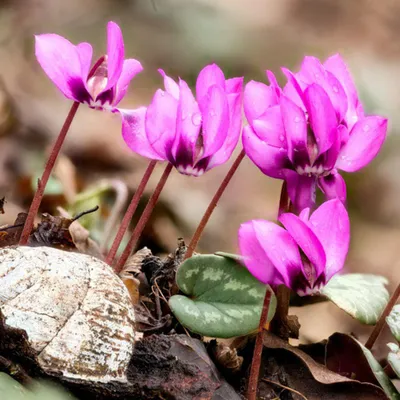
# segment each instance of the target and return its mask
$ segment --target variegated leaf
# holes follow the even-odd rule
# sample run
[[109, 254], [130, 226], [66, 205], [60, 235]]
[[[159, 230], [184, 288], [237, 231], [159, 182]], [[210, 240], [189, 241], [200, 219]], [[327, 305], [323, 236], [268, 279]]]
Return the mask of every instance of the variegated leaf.
[[[255, 279], [246, 268], [232, 258], [214, 255], [196, 255], [185, 261], [178, 270], [176, 279], [180, 290], [189, 296], [178, 295], [172, 296], [169, 302], [171, 308], [177, 318], [181, 323], [192, 331], [205, 336], [225, 338], [247, 334], [257, 329], [259, 322], [263, 301], [267, 287]], [[276, 309], [276, 298], [272, 294], [268, 317], [268, 320], [272, 319]]]
[[389, 298], [389, 294], [385, 286], [388, 282], [387, 279], [381, 276], [369, 274], [356, 274], [347, 274], [334, 276], [323, 289], [322, 293], [340, 308], [359, 321], [363, 323], [372, 325], [376, 323], [387, 303]]

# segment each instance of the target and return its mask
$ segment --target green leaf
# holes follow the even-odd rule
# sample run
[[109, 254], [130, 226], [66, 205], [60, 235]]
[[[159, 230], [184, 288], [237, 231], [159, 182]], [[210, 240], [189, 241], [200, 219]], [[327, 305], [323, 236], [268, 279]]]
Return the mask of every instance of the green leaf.
[[71, 395], [63, 390], [61, 386], [55, 386], [54, 384], [40, 383], [35, 382], [28, 390], [11, 377], [4, 373], [0, 373], [0, 387], [1, 399], [14, 400], [74, 400], [75, 398]]
[[391, 331], [391, 332], [396, 339], [396, 340], [400, 342], [400, 303], [399, 305], [395, 305], [389, 315], [386, 319], [386, 321]]
[[[178, 270], [176, 280], [180, 290], [192, 298], [181, 295], [172, 296], [169, 301], [171, 309], [181, 324], [185, 326], [194, 332], [205, 336], [225, 338], [247, 334], [257, 329], [265, 295], [267, 286], [261, 283], [252, 276], [245, 267], [233, 259], [215, 255], [196, 255], [185, 261]], [[268, 316], [268, 320], [272, 319], [276, 309], [276, 296], [272, 294]]]
[[379, 318], [389, 299], [389, 294], [385, 286], [388, 282], [386, 278], [380, 276], [368, 274], [345, 274], [334, 276], [323, 289], [322, 293], [340, 308], [359, 321], [365, 324], [375, 324]]
[[400, 395], [390, 379], [388, 377], [379, 363], [368, 349], [360, 343], [358, 342], [371, 368], [371, 369], [382, 388], [390, 400], [400, 400]]
[[388, 355], [387, 359], [392, 368], [399, 378], [400, 376], [400, 349], [398, 345], [394, 343], [388, 343], [387, 346], [389, 347], [390, 351]]

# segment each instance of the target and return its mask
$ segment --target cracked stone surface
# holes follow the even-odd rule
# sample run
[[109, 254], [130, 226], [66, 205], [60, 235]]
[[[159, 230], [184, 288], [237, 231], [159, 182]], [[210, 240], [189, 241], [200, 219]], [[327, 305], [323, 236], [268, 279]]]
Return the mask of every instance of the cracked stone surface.
[[134, 328], [134, 312], [128, 292], [122, 282], [107, 264], [93, 257], [81, 254], [67, 252], [47, 247], [18, 247], [0, 249], [0, 308], [8, 326], [25, 330], [30, 344], [37, 354], [38, 362], [47, 373], [61, 373], [66, 378], [79, 379], [106, 383], [112, 381], [127, 382], [126, 371], [131, 357], [136, 336]]

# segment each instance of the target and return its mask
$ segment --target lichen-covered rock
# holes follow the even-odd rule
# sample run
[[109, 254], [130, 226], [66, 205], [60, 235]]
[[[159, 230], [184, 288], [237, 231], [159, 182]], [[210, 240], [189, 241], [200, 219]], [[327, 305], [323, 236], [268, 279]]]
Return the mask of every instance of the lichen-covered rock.
[[36, 354], [38, 362], [46, 373], [60, 375], [65, 378], [103, 383], [116, 382], [127, 383], [127, 368], [132, 355], [136, 336], [134, 325], [134, 312], [128, 292], [122, 282], [107, 264], [93, 257], [81, 254], [67, 252], [47, 247], [18, 247], [0, 249], [0, 310], [4, 317], [6, 326], [26, 331], [29, 343]]

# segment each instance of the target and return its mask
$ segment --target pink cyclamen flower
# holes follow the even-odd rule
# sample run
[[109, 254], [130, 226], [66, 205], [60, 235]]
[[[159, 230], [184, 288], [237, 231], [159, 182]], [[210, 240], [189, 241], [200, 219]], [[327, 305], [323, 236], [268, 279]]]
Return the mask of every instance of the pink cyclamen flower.
[[143, 69], [139, 61], [132, 59], [124, 59], [124, 44], [121, 30], [115, 22], [109, 22], [107, 26], [107, 53], [102, 64], [95, 70], [93, 76], [89, 77], [93, 51], [91, 45], [85, 42], [74, 45], [66, 39], [56, 34], [46, 34], [36, 35], [35, 53], [38, 61], [45, 72], [62, 93], [68, 98], [75, 101], [88, 104], [91, 108], [103, 110], [104, 109], [114, 111], [117, 105], [125, 95], [129, 84], [133, 77]]
[[246, 85], [244, 93], [244, 109], [249, 125], [244, 128], [243, 143], [247, 155], [265, 174], [272, 177], [286, 180], [289, 196], [297, 211], [314, 204], [317, 184], [328, 199], [337, 198], [346, 201], [346, 188], [344, 180], [336, 170], [354, 172], [365, 166], [376, 156], [384, 141], [387, 129], [387, 120], [379, 116], [365, 116], [352, 79], [344, 62], [339, 55], [334, 55], [323, 64], [316, 58], [306, 56], [299, 72], [295, 74], [286, 69], [282, 69], [289, 81], [284, 88], [280, 88], [272, 72], [267, 71], [270, 87], [260, 82], [251, 81]]
[[305, 209], [297, 216], [291, 213], [282, 214], [279, 219], [284, 228], [274, 223], [263, 220], [252, 220], [241, 225], [238, 233], [240, 250], [245, 264], [248, 269], [257, 279], [266, 284], [275, 285], [282, 284], [295, 291], [302, 296], [318, 293], [331, 278], [342, 269], [348, 251], [350, 236], [350, 227], [348, 213], [340, 200], [334, 199], [324, 203], [309, 216], [310, 209]]
[[213, 64], [205, 67], [200, 73], [197, 79], [195, 97], [186, 82], [180, 79], [178, 83], [159, 70], [164, 79], [165, 90], [157, 90], [150, 105], [136, 110], [119, 110], [123, 119], [123, 137], [128, 146], [134, 151], [146, 157], [157, 160], [166, 160], [175, 166], [180, 173], [195, 176], [200, 176], [206, 171], [227, 161], [230, 157], [238, 141], [242, 125], [242, 116], [241, 111], [243, 78], [225, 79], [223, 72], [217, 65]]

